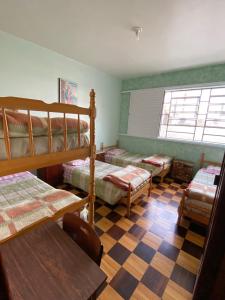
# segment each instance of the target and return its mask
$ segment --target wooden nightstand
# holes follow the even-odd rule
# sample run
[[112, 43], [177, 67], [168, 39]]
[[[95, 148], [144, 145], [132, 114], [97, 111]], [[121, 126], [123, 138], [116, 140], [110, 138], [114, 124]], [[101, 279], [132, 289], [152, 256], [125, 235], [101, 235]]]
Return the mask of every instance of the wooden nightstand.
[[54, 187], [63, 183], [63, 166], [61, 165], [56, 165], [54, 166], [50, 166], [45, 168], [41, 168], [37, 170], [37, 177], [44, 181], [50, 185], [54, 186]]
[[192, 180], [193, 176], [194, 167], [194, 163], [188, 161], [175, 159], [174, 158], [173, 163], [171, 175], [173, 179], [176, 179], [185, 182], [189, 182]]
[[107, 153], [103, 150], [104, 151], [98, 151], [96, 154], [96, 160], [98, 160], [104, 162], [105, 162], [105, 153]]

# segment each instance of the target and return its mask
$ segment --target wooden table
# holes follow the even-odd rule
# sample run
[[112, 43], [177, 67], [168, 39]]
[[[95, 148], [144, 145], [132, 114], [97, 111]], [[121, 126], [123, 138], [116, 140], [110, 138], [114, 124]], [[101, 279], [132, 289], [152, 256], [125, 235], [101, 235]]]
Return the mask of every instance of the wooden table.
[[106, 276], [101, 270], [79, 247], [55, 222], [48, 222], [35, 229], [5, 243], [0, 246], [0, 250], [3, 268], [6, 276], [7, 285], [9, 290], [10, 299], [21, 300], [53, 300], [88, 299], [92, 297], [96, 291], [106, 280]]

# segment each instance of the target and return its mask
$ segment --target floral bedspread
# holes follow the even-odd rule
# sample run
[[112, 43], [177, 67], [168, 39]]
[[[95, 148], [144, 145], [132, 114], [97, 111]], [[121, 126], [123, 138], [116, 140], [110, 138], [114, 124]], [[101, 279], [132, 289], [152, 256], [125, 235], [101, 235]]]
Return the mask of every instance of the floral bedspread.
[[214, 183], [215, 175], [217, 175], [221, 172], [219, 167], [213, 169], [209, 166], [210, 167], [200, 169], [197, 173], [194, 178], [191, 182], [186, 190], [186, 196], [184, 204], [184, 209], [198, 213], [208, 217], [210, 216], [215, 195], [217, 186]]
[[7, 176], [0, 177], [0, 240], [7, 238], [33, 223], [54, 215], [54, 214], [67, 206], [80, 200], [81, 199], [73, 194], [63, 190], [59, 190], [52, 187], [36, 177], [36, 176], [28, 172], [23, 172]]

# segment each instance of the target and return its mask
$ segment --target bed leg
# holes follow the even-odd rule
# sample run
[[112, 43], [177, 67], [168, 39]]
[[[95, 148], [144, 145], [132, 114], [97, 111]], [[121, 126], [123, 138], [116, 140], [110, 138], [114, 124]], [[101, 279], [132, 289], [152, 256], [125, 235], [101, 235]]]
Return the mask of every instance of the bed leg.
[[178, 217], [177, 224], [180, 225], [182, 216], [183, 216], [183, 212], [185, 197], [185, 191], [183, 191], [183, 195], [179, 206], [178, 209]]
[[129, 186], [127, 198], [127, 217], [130, 217], [130, 213], [131, 203], [131, 185], [129, 182]]
[[149, 179], [149, 187], [148, 192], [148, 196], [149, 198], [151, 194], [152, 184], [152, 174]]
[[130, 208], [131, 206], [128, 202], [127, 204], [127, 217], [130, 217]]

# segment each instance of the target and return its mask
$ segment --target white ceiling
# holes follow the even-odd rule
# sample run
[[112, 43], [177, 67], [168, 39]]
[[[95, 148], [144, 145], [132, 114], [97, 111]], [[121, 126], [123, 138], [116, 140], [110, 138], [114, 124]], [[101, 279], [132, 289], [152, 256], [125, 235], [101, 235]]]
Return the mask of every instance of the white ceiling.
[[[112, 74], [121, 78], [127, 78], [189, 67], [220, 62], [225, 62], [225, 0], [0, 0], [0, 29], [35, 43], [64, 55]], [[140, 41], [137, 41], [134, 34], [131, 30], [131, 26], [144, 26]]]

